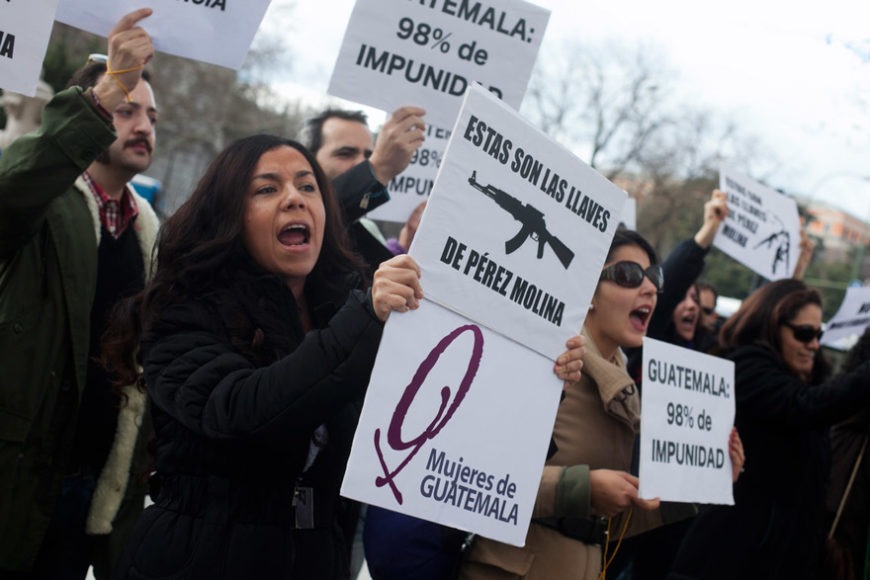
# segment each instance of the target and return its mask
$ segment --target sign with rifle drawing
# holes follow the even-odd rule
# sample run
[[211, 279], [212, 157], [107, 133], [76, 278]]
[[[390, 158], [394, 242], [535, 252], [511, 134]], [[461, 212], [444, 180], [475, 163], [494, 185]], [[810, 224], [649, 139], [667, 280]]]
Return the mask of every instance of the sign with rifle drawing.
[[552, 359], [564, 350], [565, 340], [581, 329], [607, 251], [619, 221], [626, 194], [562, 146], [552, 141], [479, 85], [470, 87], [449, 143], [424, 216], [410, 252], [422, 266], [425, 296]]
[[347, 497], [519, 546], [525, 543], [563, 385], [553, 372], [553, 360], [565, 350], [565, 340], [579, 332], [627, 195], [520, 118], [516, 112], [477, 85], [469, 90], [453, 130], [429, 201], [410, 251], [422, 269], [423, 300], [418, 310], [391, 315], [385, 327], [340, 493]]
[[753, 271], [771, 281], [791, 277], [795, 269], [800, 251], [800, 220], [795, 200], [748, 177], [726, 168], [721, 168], [719, 189], [727, 194], [729, 214], [714, 239], [713, 245]]
[[847, 288], [845, 295], [841, 304], [835, 315], [826, 324], [825, 333], [820, 341], [824, 345], [834, 345], [841, 340], [857, 339], [870, 325], [870, 286]]

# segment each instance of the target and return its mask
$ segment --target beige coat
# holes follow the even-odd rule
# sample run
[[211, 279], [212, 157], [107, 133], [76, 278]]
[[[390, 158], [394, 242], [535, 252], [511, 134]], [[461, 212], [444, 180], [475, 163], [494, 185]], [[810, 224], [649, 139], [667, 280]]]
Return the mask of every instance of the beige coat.
[[[603, 468], [629, 471], [635, 435], [640, 426], [640, 397], [621, 357], [611, 361], [602, 358], [592, 340], [587, 336], [582, 379], [576, 383], [565, 383], [565, 395], [559, 406], [552, 437], [558, 450], [547, 460], [536, 501], [533, 518], [565, 515], [556, 513], [556, 488], [564, 466], [586, 465], [591, 469]], [[597, 579], [601, 566], [601, 548], [597, 545], [589, 545], [562, 535], [559, 531], [533, 523], [529, 528], [525, 547], [520, 548], [478, 536], [466, 557], [460, 575], [461, 580], [527, 579], [532, 580], [574, 580]], [[584, 508], [589, 515], [588, 494]], [[612, 526], [617, 529], [620, 523], [615, 519]]]

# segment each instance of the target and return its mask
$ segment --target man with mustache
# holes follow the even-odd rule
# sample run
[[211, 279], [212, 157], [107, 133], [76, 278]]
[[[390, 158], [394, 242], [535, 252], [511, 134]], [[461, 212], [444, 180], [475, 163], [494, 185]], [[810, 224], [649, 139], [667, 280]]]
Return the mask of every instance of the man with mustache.
[[122, 17], [108, 36], [108, 56], [92, 55], [87, 64], [73, 75], [69, 85], [46, 105], [39, 130], [13, 141], [0, 160], [0, 441], [0, 578], [85, 578], [92, 564], [97, 578], [108, 577], [128, 528], [143, 509], [146, 484], [138, 474], [146, 472], [144, 465], [134, 465], [140, 457], [145, 396], [135, 385], [115, 389], [110, 374], [99, 365], [100, 341], [110, 311], [118, 301], [142, 289], [152, 263], [152, 253], [159, 222], [148, 202], [136, 194], [128, 181], [150, 166], [155, 142], [156, 104], [144, 67], [155, 53], [150, 37], [137, 23], [153, 12], [144, 8]]
[[341, 203], [350, 236], [355, 248], [373, 272], [381, 262], [393, 256], [395, 247], [388, 247], [376, 225], [364, 216], [390, 199], [387, 189], [391, 180], [407, 169], [414, 154], [425, 140], [425, 110], [415, 106], [402, 106], [392, 112], [385, 122], [375, 142], [368, 126], [367, 116], [363, 112], [329, 108], [306, 122], [306, 142], [330, 180]]

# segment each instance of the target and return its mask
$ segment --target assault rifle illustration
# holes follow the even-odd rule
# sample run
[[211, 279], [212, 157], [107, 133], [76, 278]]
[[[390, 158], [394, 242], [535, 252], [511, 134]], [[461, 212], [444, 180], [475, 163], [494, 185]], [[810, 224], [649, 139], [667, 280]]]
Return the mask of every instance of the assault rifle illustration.
[[574, 253], [559, 239], [550, 233], [547, 229], [543, 213], [529, 204], [525, 204], [503, 191], [491, 185], [483, 186], [476, 181], [476, 171], [473, 171], [472, 176], [468, 179], [469, 184], [494, 200], [496, 204], [509, 213], [522, 224], [520, 231], [512, 238], [505, 242], [505, 249], [507, 254], [511, 254], [524, 244], [529, 237], [538, 242], [537, 258], [542, 260], [545, 244], [549, 244], [566, 270], [574, 257]]
[[776, 274], [778, 263], [784, 262], [786, 274], [788, 272], [790, 259], [790, 236], [784, 225], [780, 219], [774, 216], [780, 227], [780, 231], [774, 233], [759, 242], [753, 249], [757, 249], [764, 244], [767, 244], [767, 250], [772, 249], [774, 243], [777, 243], [776, 249], [772, 266], [772, 273]]

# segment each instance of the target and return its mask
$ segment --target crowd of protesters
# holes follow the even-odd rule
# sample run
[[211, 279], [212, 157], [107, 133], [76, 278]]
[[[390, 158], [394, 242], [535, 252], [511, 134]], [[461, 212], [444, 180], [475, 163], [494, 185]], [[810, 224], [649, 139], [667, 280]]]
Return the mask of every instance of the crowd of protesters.
[[[309, 120], [305, 143], [264, 133], [236, 140], [217, 155], [183, 205], [162, 223], [129, 181], [149, 167], [154, 153], [159, 106], [146, 68], [155, 50], [140, 22], [153, 12], [144, 7], [121, 18], [109, 35], [107, 55], [92, 57], [44, 107], [38, 129], [10, 142], [0, 158], [0, 548], [0, 579], [84, 579], [90, 568], [98, 578], [291, 578], [336, 580], [355, 577], [366, 553], [374, 579], [478, 579], [711, 578], [824, 578], [833, 568], [831, 553], [838, 548], [841, 572], [866, 575], [868, 510], [866, 446], [870, 408], [870, 366], [866, 332], [840, 375], [832, 377], [820, 349], [822, 307], [820, 294], [800, 280], [813, 250], [805, 237], [796, 278], [762, 284], [723, 325], [716, 313], [717, 289], [701, 279], [707, 252], [728, 211], [724, 192], [712, 191], [697, 234], [677, 245], [661, 264], [653, 247], [637, 232], [620, 228], [613, 238], [582, 329], [568, 341], [552, 370], [565, 384], [524, 548], [513, 546], [380, 509], [341, 499], [339, 489], [385, 321], [391, 313], [418, 309], [424, 296], [419, 267], [406, 253], [426, 204], [415, 209], [397, 239], [386, 241], [365, 213], [388, 201], [387, 184], [407, 167], [426, 135], [425, 109], [409, 105], [392, 112], [375, 140], [362, 113], [330, 109]], [[640, 426], [641, 346], [645, 336], [734, 361], [737, 417], [728, 444], [736, 504], [709, 507], [639, 498], [636, 443]]]

